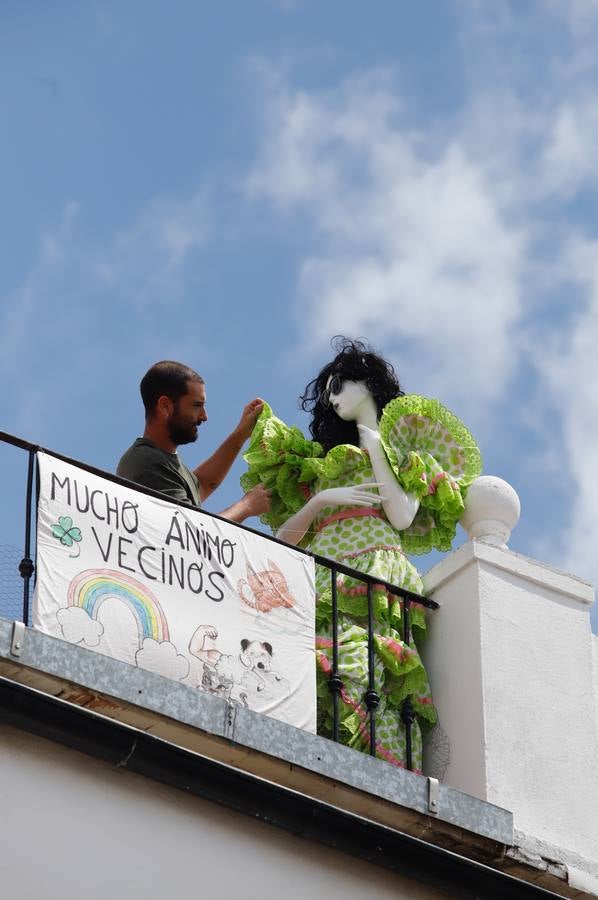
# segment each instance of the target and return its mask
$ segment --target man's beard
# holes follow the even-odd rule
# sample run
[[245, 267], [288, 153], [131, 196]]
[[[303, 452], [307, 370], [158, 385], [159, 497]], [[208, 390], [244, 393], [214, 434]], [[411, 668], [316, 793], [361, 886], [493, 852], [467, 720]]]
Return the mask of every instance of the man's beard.
[[197, 440], [198, 434], [198, 427], [195, 425], [184, 424], [175, 419], [168, 422], [168, 430], [170, 439], [175, 446], [191, 443]]

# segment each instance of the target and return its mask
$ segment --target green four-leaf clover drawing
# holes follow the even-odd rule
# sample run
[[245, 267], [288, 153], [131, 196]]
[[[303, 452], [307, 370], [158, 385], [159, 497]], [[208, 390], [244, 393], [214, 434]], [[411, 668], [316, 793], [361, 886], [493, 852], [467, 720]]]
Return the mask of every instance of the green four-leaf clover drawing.
[[[69, 516], [62, 516], [58, 518], [58, 523], [51, 526], [52, 533], [56, 538], [60, 540], [60, 543], [68, 547], [72, 547], [74, 543], [82, 541], [82, 534], [80, 529], [73, 525], [73, 519]], [[78, 551], [76, 555], [78, 556], [81, 548], [77, 547]]]

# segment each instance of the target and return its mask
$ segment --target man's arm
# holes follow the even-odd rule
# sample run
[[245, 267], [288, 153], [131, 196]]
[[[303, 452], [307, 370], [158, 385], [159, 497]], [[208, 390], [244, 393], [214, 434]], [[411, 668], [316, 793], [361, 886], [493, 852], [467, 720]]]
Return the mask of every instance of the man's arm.
[[266, 489], [263, 485], [259, 484], [251, 490], [235, 504], [220, 513], [221, 516], [233, 522], [241, 523], [246, 519], [252, 516], [258, 516], [268, 511], [270, 506], [270, 491]]
[[[198, 466], [193, 472], [199, 480], [200, 497], [203, 502], [223, 481], [247, 439], [253, 430], [256, 421], [263, 407], [263, 401], [259, 398], [252, 401], [244, 409], [240, 421], [235, 429], [209, 458]], [[227, 509], [223, 515], [230, 519]], [[235, 504], [229, 510], [233, 510], [240, 504]], [[242, 521], [243, 519], [234, 518], [233, 521]], [[252, 512], [248, 515], [256, 514]]]

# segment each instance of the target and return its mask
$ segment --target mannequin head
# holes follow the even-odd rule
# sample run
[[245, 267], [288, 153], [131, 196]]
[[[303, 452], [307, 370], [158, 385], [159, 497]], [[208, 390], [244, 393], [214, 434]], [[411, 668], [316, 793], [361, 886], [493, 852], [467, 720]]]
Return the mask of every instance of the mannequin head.
[[307, 386], [301, 398], [302, 409], [312, 412], [310, 431], [313, 438], [321, 443], [326, 451], [335, 446], [345, 443], [360, 445], [355, 420], [360, 403], [367, 402], [370, 395], [373, 400], [379, 417], [387, 402], [403, 393], [391, 364], [378, 354], [372, 351], [365, 342], [337, 336], [332, 343], [336, 355]]
[[340, 419], [347, 422], [355, 421], [356, 422], [363, 421], [366, 414], [372, 412], [366, 417], [375, 421], [377, 417], [376, 405], [365, 381], [353, 381], [342, 378], [338, 375], [329, 375], [327, 382], [326, 389], [321, 401], [324, 405], [328, 402]]

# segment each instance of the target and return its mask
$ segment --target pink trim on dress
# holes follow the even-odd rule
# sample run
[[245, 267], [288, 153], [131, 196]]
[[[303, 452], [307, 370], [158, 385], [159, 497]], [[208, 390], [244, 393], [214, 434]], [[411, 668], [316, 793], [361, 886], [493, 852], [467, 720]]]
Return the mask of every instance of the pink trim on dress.
[[394, 545], [384, 545], [379, 544], [375, 545], [372, 545], [362, 550], [342, 554], [341, 559], [347, 559], [356, 558], [364, 554], [378, 550], [400, 552], [403, 556], [404, 554], [401, 547]]
[[302, 493], [307, 501], [310, 499], [312, 495], [311, 491], [308, 485], [304, 483], [300, 483], [302, 484], [299, 484], [299, 489]]
[[329, 638], [324, 637], [316, 636], [315, 644], [317, 648], [333, 648], [333, 640]]
[[[337, 578], [337, 585], [341, 592], [347, 596], [363, 596], [367, 595], [368, 590], [366, 585], [362, 583], [353, 587], [344, 587], [345, 579], [344, 575]], [[385, 586], [381, 584], [372, 584], [372, 591], [380, 591], [386, 593], [389, 601], [394, 602], [400, 602], [400, 596], [387, 592]], [[418, 607], [426, 611], [426, 607], [414, 600], [410, 600], [410, 607]]]
[[392, 638], [385, 636], [381, 636], [380, 639], [383, 643], [397, 658], [401, 662], [403, 661], [403, 657], [412, 657], [418, 655], [412, 649], [403, 643], [400, 643]]
[[379, 518], [385, 518], [381, 511], [374, 508], [365, 508], [360, 507], [356, 508], [343, 510], [328, 517], [318, 524], [317, 528], [314, 530], [318, 533], [331, 523], [349, 518], [352, 518], [368, 516]]
[[[353, 587], [345, 587], [345, 581], [344, 576], [339, 576], [337, 580], [337, 587], [340, 589], [342, 593], [348, 596], [363, 596], [367, 595], [368, 591], [367, 585], [362, 583]], [[386, 593], [386, 589], [384, 585], [380, 584], [372, 584], [372, 591], [381, 591]], [[397, 603], [400, 598], [397, 597]]]

